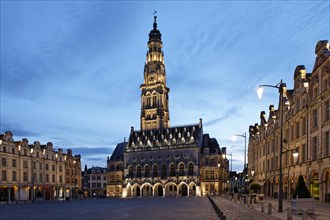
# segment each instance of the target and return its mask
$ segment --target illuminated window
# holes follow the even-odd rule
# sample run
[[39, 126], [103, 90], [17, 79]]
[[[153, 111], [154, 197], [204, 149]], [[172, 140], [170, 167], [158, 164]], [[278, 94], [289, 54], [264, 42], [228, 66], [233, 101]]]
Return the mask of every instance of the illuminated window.
[[215, 175], [215, 173], [213, 169], [212, 171], [211, 169], [210, 174], [211, 179], [214, 179]]

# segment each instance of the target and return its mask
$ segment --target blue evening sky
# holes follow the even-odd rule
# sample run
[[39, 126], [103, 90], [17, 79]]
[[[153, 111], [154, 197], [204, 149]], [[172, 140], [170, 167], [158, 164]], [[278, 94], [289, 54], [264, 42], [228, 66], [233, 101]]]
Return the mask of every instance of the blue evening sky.
[[110, 156], [116, 144], [128, 138], [131, 126], [138, 130], [140, 126], [140, 85], [143, 80], [143, 70], [147, 48], [148, 34], [152, 28], [154, 8], [157, 10], [158, 28], [162, 34], [167, 75], [167, 83], [170, 90], [170, 108], [171, 126], [196, 123], [202, 118], [204, 125], [204, 132], [216, 137], [221, 147], [227, 147], [228, 151], [233, 153], [233, 170], [241, 170], [243, 166], [244, 150], [244, 138], [239, 138], [236, 143], [231, 140], [231, 135], [247, 132], [250, 124], [259, 123], [259, 113], [263, 110], [267, 111], [270, 104], [277, 105], [278, 92], [270, 88], [265, 90], [265, 94], [262, 100], [257, 99], [256, 90], [259, 84], [276, 84], [282, 79], [292, 89], [295, 66], [303, 64], [310, 73], [315, 61], [315, 47], [318, 40], [330, 40], [330, 2], [325, 0], [321, 1], [253, 1], [160, 1], [1, 1], [1, 114], [0, 133], [11, 130], [16, 141], [27, 137], [30, 144], [37, 140], [44, 144], [51, 140], [56, 148], [73, 149], [74, 154], [81, 154], [83, 165], [106, 166], [106, 157]]

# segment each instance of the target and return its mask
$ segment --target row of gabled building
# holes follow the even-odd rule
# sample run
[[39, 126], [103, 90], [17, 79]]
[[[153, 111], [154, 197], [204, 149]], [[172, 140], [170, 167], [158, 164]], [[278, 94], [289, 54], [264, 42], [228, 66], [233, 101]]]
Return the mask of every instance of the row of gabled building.
[[[249, 160], [249, 175], [262, 185], [262, 190], [265, 195], [277, 197], [279, 192], [280, 158], [282, 156], [283, 185], [284, 198], [291, 198], [299, 175], [303, 176], [312, 195], [315, 199], [319, 199], [324, 202], [330, 202], [330, 50], [328, 41], [319, 41], [316, 46], [315, 50], [316, 58], [312, 72], [307, 72], [303, 65], [297, 66], [293, 75], [294, 85], [293, 89], [280, 88], [280, 97], [277, 109], [270, 105], [267, 119], [265, 111], [260, 112], [260, 123], [250, 126], [249, 131], [248, 162]], [[281, 145], [282, 147], [282, 155], [280, 153]], [[281, 101], [281, 91], [283, 96]], [[286, 85], [281, 81], [282, 85]]]
[[73, 155], [71, 148], [64, 152], [62, 148], [54, 149], [53, 145], [50, 141], [46, 144], [41, 144], [37, 140], [31, 145], [26, 137], [19, 141], [15, 141], [11, 131], [7, 131], [0, 135], [0, 158], [1, 162], [0, 171], [0, 201], [15, 202], [25, 201], [52, 200], [65, 200], [77, 198], [78, 194], [81, 189], [81, 155]]

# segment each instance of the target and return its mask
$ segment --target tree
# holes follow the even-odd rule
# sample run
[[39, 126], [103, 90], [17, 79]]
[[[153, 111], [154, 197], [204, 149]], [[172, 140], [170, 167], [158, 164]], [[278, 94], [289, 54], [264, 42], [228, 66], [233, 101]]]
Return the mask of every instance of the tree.
[[299, 175], [297, 184], [295, 190], [293, 194], [293, 198], [310, 198], [311, 196], [309, 191], [306, 186], [304, 179], [302, 175]]
[[252, 192], [256, 193], [261, 190], [261, 185], [260, 184], [256, 182], [252, 182], [249, 186], [249, 190]]

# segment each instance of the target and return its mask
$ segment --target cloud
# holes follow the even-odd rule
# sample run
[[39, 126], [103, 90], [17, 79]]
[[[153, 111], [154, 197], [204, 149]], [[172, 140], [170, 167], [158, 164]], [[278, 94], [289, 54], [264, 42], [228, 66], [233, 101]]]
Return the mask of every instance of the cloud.
[[85, 155], [86, 158], [91, 158], [90, 155], [94, 155], [98, 154], [105, 155], [111, 155], [114, 149], [114, 147], [95, 147], [91, 148], [81, 147], [75, 147], [75, 152], [76, 152], [82, 155]]
[[41, 135], [41, 133], [35, 132], [29, 129], [25, 128], [24, 127], [24, 126], [17, 123], [1, 123], [0, 126], [0, 132], [4, 133], [6, 131], [11, 131], [13, 134], [13, 136], [24, 137], [36, 137]]
[[239, 111], [239, 107], [235, 106], [233, 107], [232, 107], [224, 112], [222, 116], [218, 117], [219, 118], [212, 119], [204, 123], [204, 126], [209, 127], [207, 126], [212, 126], [228, 119], [231, 117], [235, 116]]

